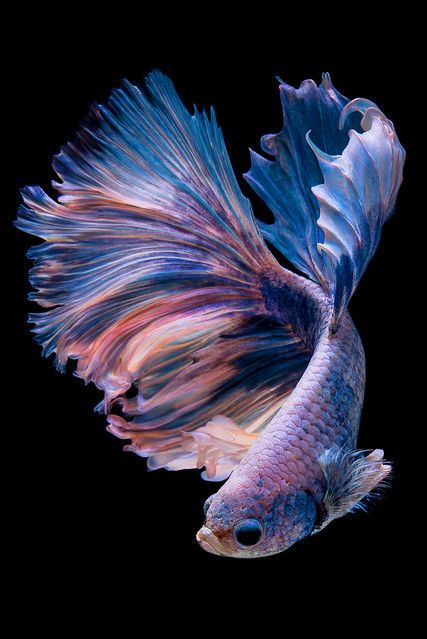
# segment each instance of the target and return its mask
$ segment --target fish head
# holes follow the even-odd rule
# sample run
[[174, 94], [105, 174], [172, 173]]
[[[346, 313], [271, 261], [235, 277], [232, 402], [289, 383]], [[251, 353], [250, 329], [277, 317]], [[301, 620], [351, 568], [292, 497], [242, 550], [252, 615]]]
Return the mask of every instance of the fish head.
[[206, 521], [197, 534], [197, 540], [203, 549], [214, 554], [239, 558], [253, 558], [266, 556], [282, 552], [298, 541], [311, 534], [315, 528], [318, 511], [314, 497], [307, 491], [294, 489], [288, 485], [284, 491], [275, 490], [271, 492], [260, 490], [260, 486], [228, 486], [228, 482], [217, 493], [209, 498], [205, 505]]

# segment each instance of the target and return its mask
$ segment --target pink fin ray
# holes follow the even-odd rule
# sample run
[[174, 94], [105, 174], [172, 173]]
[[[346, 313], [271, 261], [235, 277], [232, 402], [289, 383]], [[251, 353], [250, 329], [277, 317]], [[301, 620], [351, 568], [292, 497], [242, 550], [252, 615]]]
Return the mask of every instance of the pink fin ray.
[[[37, 340], [42, 344], [45, 356], [55, 352], [58, 365], [63, 368], [68, 358], [78, 359], [76, 375], [104, 390], [103, 410], [109, 414], [110, 430], [120, 437], [132, 439], [130, 449], [153, 460], [149, 463], [170, 467], [196, 467], [203, 457], [209, 477], [218, 476], [213, 459], [224, 471], [231, 458], [223, 437], [212, 437], [212, 422], [218, 432], [218, 415], [224, 416], [245, 432], [258, 432], [283, 402], [300, 377], [308, 361], [306, 348], [289, 327], [268, 322], [260, 281], [278, 268], [257, 230], [250, 204], [240, 191], [229, 160], [220, 129], [205, 113], [188, 114], [169, 80], [156, 71], [147, 78], [147, 94], [127, 83], [114, 92], [107, 107], [95, 107], [74, 143], [66, 145], [53, 164], [61, 182], [54, 185], [61, 194], [57, 203], [36, 186], [25, 189], [17, 227], [46, 241], [29, 252], [35, 263], [29, 279], [36, 290], [30, 296], [47, 310], [31, 315]], [[217, 442], [217, 452], [208, 451], [199, 445], [206, 434]], [[121, 404], [124, 417], [111, 414], [112, 406]], [[134, 384], [138, 395], [130, 400], [126, 394]]]

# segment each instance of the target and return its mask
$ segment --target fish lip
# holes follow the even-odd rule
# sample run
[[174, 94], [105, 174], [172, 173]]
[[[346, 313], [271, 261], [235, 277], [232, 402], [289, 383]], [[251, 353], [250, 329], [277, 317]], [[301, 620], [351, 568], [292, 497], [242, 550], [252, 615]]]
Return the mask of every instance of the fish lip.
[[221, 541], [215, 535], [210, 528], [204, 526], [197, 532], [196, 537], [197, 541], [202, 548], [206, 551], [212, 554], [219, 555], [223, 556], [229, 554], [225, 552], [225, 549]]
[[[238, 550], [227, 547], [225, 543], [214, 534], [211, 529], [206, 526], [202, 526], [202, 528], [197, 532], [196, 537], [198, 543], [202, 549], [214, 555], [232, 558], [242, 559], [259, 556], [264, 556], [263, 554], [259, 555], [256, 555], [245, 553], [243, 549]], [[276, 554], [274, 553], [265, 553], [268, 554]]]

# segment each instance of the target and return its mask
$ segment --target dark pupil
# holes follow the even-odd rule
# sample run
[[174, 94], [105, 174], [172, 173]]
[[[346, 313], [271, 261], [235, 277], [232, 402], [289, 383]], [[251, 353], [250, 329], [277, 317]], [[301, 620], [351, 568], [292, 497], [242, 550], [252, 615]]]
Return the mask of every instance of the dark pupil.
[[251, 522], [243, 523], [237, 526], [235, 532], [235, 537], [238, 543], [244, 546], [252, 546], [256, 544], [260, 541], [262, 533], [262, 529], [260, 524], [256, 521]]

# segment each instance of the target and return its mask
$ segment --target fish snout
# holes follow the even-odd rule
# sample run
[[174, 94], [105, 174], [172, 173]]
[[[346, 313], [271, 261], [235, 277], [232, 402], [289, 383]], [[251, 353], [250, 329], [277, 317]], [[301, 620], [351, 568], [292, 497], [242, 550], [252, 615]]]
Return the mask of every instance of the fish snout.
[[204, 550], [213, 554], [220, 555], [226, 554], [225, 549], [219, 538], [214, 534], [210, 528], [204, 526], [196, 533], [196, 538], [199, 544]]

